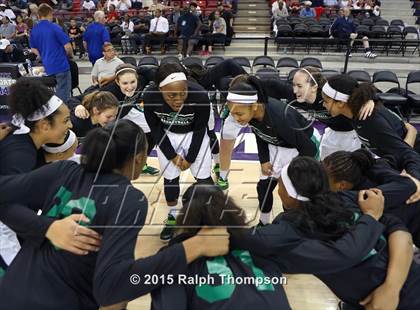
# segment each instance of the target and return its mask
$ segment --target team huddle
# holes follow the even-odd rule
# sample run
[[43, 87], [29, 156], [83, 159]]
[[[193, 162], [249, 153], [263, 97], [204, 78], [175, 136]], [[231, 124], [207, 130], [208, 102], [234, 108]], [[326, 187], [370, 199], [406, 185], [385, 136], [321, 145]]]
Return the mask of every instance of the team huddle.
[[[11, 88], [8, 104], [12, 117], [11, 125], [0, 125], [0, 221], [1, 241], [0, 272], [0, 309], [91, 309], [124, 303], [151, 292], [153, 309], [291, 309], [281, 281], [283, 274], [314, 274], [341, 300], [341, 309], [420, 309], [420, 265], [413, 260], [413, 250], [420, 247], [420, 138], [416, 128], [382, 105], [371, 83], [361, 83], [345, 74], [324, 78], [318, 69], [308, 67], [297, 70], [291, 83], [276, 79], [261, 79], [248, 73], [232, 60], [227, 59], [207, 70], [170, 62], [142, 71], [129, 64], [118, 65], [113, 82], [64, 102], [50, 89], [36, 81], [21, 78]], [[256, 189], [259, 211], [259, 224], [252, 227], [240, 205], [229, 196], [229, 172], [235, 141], [240, 138], [244, 127], [249, 127], [255, 136], [260, 168]], [[163, 175], [163, 186], [168, 214], [159, 238], [168, 243], [156, 254], [142, 259], [134, 259], [137, 236], [145, 223], [149, 205], [145, 194], [130, 183], [142, 174]], [[220, 139], [215, 132], [217, 103], [208, 93], [218, 91], [222, 102]], [[180, 174], [189, 170], [196, 182], [181, 193]], [[160, 168], [147, 165], [147, 157], [155, 148]], [[273, 214], [274, 197], [279, 194], [284, 212]], [[206, 277], [208, 284], [185, 280]], [[133, 275], [150, 281], [133, 283]], [[232, 280], [240, 278], [253, 280], [245, 283]]]

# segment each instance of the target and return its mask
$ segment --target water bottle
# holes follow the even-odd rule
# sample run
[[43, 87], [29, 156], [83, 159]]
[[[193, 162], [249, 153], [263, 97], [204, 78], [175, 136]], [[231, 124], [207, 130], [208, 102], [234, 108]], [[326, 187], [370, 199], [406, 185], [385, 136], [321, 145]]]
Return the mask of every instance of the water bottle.
[[26, 59], [27, 66], [28, 68], [28, 72], [29, 76], [33, 76], [33, 72], [31, 63], [30, 59]]

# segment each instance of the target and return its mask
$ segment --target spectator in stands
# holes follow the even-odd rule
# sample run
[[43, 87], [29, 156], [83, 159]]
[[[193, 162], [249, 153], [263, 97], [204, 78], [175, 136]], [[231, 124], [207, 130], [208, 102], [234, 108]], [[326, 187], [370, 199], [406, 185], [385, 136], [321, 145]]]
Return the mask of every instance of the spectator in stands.
[[133, 33], [134, 29], [134, 24], [130, 19], [130, 17], [127, 13], [124, 17], [124, 19], [120, 26], [123, 32], [127, 35]]
[[301, 10], [300, 13], [300, 17], [315, 17], [316, 15], [315, 11], [312, 7], [311, 9], [312, 2], [310, 1], [306, 1], [304, 2], [304, 6]]
[[[221, 17], [219, 12], [217, 11], [216, 11], [214, 16], [215, 18], [212, 24], [213, 28], [213, 30], [211, 34], [207, 34], [205, 37], [205, 45], [202, 46], [202, 50], [200, 54], [202, 56], [208, 55], [212, 53], [212, 49], [214, 41], [215, 42], [222, 42], [224, 43], [226, 39], [226, 24], [225, 20]], [[208, 48], [208, 51], [206, 51], [206, 44]]]
[[110, 43], [105, 43], [103, 46], [103, 57], [97, 60], [94, 65], [91, 74], [93, 85], [98, 85], [101, 87], [115, 80], [115, 76], [116, 68], [120, 65], [124, 63], [122, 60], [117, 57], [117, 54], [112, 44]]
[[110, 4], [109, 7], [108, 14], [107, 12], [106, 24], [110, 25], [111, 26], [117, 23], [118, 23], [119, 17], [119, 15], [117, 11], [116, 12], [116, 7], [112, 4]]
[[82, 24], [83, 32], [86, 31], [87, 27], [93, 23], [94, 22], [93, 17], [93, 16], [89, 14], [85, 19]]
[[0, 42], [0, 63], [5, 62], [18, 63], [25, 62], [25, 57], [23, 51], [23, 50], [12, 44], [9, 40], [5, 39], [1, 39]]
[[97, 59], [101, 58], [102, 56], [103, 45], [106, 43], [111, 41], [109, 31], [104, 27], [105, 21], [105, 16], [104, 12], [100, 11], [96, 11], [94, 14], [94, 18], [95, 22], [88, 26], [83, 36], [84, 46], [88, 53], [90, 62], [94, 65]]
[[129, 11], [129, 10], [132, 6], [132, 4], [130, 0], [121, 0], [118, 5], [117, 8], [119, 12], [125, 13]]
[[[233, 25], [234, 17], [232, 13], [228, 11], [224, 8], [223, 2], [218, 2], [217, 5], [217, 10], [219, 11], [220, 15], [224, 19], [226, 23], [227, 43], [228, 44], [230, 43], [230, 39], [232, 38], [234, 33], [233, 29]], [[210, 14], [209, 19], [213, 23], [215, 11]]]
[[16, 26], [10, 22], [10, 21], [9, 17], [5, 16], [3, 16], [2, 19], [2, 24], [0, 27], [0, 38], [3, 39], [13, 40], [15, 38], [16, 34]]
[[[337, 18], [331, 26], [330, 31], [333, 37], [343, 41], [347, 41], [350, 37], [350, 46], [352, 46], [356, 37], [357, 39], [356, 26], [353, 21], [353, 20], [350, 16], [350, 8], [347, 7], [343, 9], [344, 16]], [[378, 56], [372, 52], [369, 46], [368, 37], [364, 36], [362, 39], [363, 45], [365, 49], [365, 58], [374, 58]]]
[[29, 17], [32, 21], [34, 25], [38, 22], [38, 6], [36, 4], [32, 3], [29, 6], [30, 13]]
[[115, 9], [117, 8], [120, 2], [120, 0], [107, 0], [106, 5], [106, 9], [109, 13], [111, 5], [113, 5]]
[[190, 0], [190, 3], [194, 3], [197, 4], [197, 7], [195, 11], [196, 17], [197, 15], [200, 19], [201, 18], [202, 12], [202, 10], [199, 5], [198, 6], [197, 0]]
[[130, 1], [132, 2], [132, 8], [136, 10], [138, 10], [142, 9], [143, 5], [142, 0], [134, 0]]
[[299, 16], [300, 14], [301, 6], [299, 0], [291, 0], [289, 7], [290, 9], [290, 15], [293, 16]]
[[151, 54], [152, 51], [151, 44], [152, 41], [159, 41], [161, 49], [161, 54], [165, 54], [165, 40], [169, 31], [169, 25], [168, 21], [165, 17], [161, 16], [162, 12], [157, 8], [154, 14], [155, 17], [151, 20], [150, 24], [149, 33], [146, 34], [144, 38], [144, 44], [143, 49], [147, 54]]
[[95, 11], [96, 7], [96, 5], [94, 1], [92, 0], [84, 0], [82, 6], [83, 11], [92, 12], [90, 11]]
[[368, 5], [371, 9], [372, 7], [372, 14], [375, 16], [380, 16], [380, 1], [372, 0], [368, 0], [367, 3], [367, 7]]
[[337, 0], [323, 0], [323, 5], [325, 9], [324, 13], [328, 15], [326, 16], [330, 16], [333, 13], [335, 13], [338, 7], [338, 5]]
[[15, 42], [22, 46], [28, 46], [29, 44], [29, 39], [28, 41], [29, 35], [29, 30], [28, 26], [24, 21], [22, 17], [23, 16], [17, 16], [16, 21], [16, 29]]
[[154, 13], [157, 9], [161, 10], [161, 12], [164, 12], [164, 10], [169, 9], [171, 8], [169, 7], [164, 5], [161, 1], [157, 0], [153, 0], [152, 4], [149, 6], [148, 10], [149, 14], [153, 15]]
[[272, 14], [274, 21], [278, 20], [279, 19], [287, 18], [289, 14], [286, 3], [281, 0], [277, 0], [277, 1], [273, 3], [272, 8]]
[[338, 3], [339, 8], [352, 7], [352, 0], [339, 0]]
[[[144, 10], [139, 10], [138, 15], [134, 25], [134, 32], [132, 36], [134, 41], [137, 46], [143, 46], [143, 44], [144, 38], [150, 27], [150, 18], [146, 15], [146, 11]], [[142, 52], [145, 53], [145, 51]]]
[[178, 2], [176, 2], [173, 4], [173, 8], [172, 12], [169, 17], [168, 21], [170, 25], [176, 25], [180, 16], [181, 16], [181, 10], [180, 6]]
[[69, 99], [71, 91], [71, 75], [68, 57], [73, 58], [73, 52], [69, 37], [59, 26], [52, 23], [53, 15], [53, 11], [52, 7], [46, 4], [41, 4], [38, 11], [39, 17], [39, 22], [32, 30], [30, 37], [30, 45], [34, 54], [41, 58], [41, 59], [47, 75], [55, 77], [57, 83], [56, 88], [56, 95], [65, 102]]
[[77, 22], [75, 18], [71, 18], [70, 22], [70, 26], [68, 30], [68, 34], [71, 40], [73, 51], [79, 50], [79, 58], [83, 57], [84, 50], [83, 45], [82, 32], [81, 28], [77, 25]]
[[[202, 24], [201, 23], [200, 19], [196, 16], [195, 11], [197, 4], [192, 2], [189, 7], [189, 9], [184, 7], [185, 13], [180, 16], [178, 20], [176, 34], [179, 30], [178, 43], [177, 41], [178, 58], [182, 58], [184, 54], [188, 57], [190, 56], [195, 45], [198, 43], [199, 39], [198, 35]], [[186, 44], [187, 45], [187, 49], [185, 54], [184, 52]]]
[[16, 17], [12, 9], [5, 4], [1, 3], [3, 4], [0, 4], [0, 16], [3, 16], [1, 17], [7, 16], [11, 22], [12, 21], [16, 18]]

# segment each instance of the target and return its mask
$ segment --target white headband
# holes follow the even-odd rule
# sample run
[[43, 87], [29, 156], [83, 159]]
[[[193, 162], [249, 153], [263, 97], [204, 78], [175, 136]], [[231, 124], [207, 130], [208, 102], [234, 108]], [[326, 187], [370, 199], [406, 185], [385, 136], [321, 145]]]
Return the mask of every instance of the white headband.
[[227, 101], [237, 103], [248, 104], [252, 104], [258, 101], [258, 96], [257, 94], [253, 95], [242, 95], [230, 92], [228, 92]]
[[66, 141], [62, 144], [54, 147], [46, 145], [43, 145], [42, 148], [47, 152], [53, 154], [62, 153], [66, 151], [72, 147], [70, 146], [73, 146], [77, 139], [75, 133], [69, 129], [68, 134]]
[[159, 87], [163, 87], [171, 83], [179, 81], [187, 81], [187, 79], [186, 75], [182, 72], [174, 72], [176, 73], [169, 74], [164, 80], [159, 83]]
[[299, 195], [296, 190], [292, 183], [292, 182], [288, 175], [288, 170], [289, 164], [285, 166], [284, 166], [281, 171], [281, 178], [284, 186], [289, 196], [300, 201], [306, 202], [311, 200], [310, 199], [304, 196]]
[[347, 102], [350, 96], [343, 93], [339, 92], [331, 87], [327, 81], [323, 87], [321, 91], [329, 97], [337, 101]]
[[318, 83], [317, 82], [313, 76], [312, 73], [311, 73], [305, 68], [303, 67], [299, 69], [299, 70], [303, 71], [308, 74], [317, 87], [318, 87]]
[[[50, 115], [56, 111], [63, 103], [61, 99], [54, 95], [53, 95], [45, 105], [41, 108], [35, 111], [25, 119], [30, 121], [37, 121], [42, 119]], [[30, 130], [25, 124], [25, 120], [20, 114], [15, 114], [12, 118], [12, 124], [19, 128], [12, 134], [25, 134], [30, 132]]]

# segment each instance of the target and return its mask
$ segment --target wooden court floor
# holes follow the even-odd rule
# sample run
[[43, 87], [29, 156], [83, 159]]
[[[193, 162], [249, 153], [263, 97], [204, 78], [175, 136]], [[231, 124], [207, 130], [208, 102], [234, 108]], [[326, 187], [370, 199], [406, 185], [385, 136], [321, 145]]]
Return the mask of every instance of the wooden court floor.
[[[163, 194], [163, 180], [158, 177], [142, 176], [133, 183], [138, 188], [142, 190], [148, 198], [149, 204], [149, 209], [147, 219], [148, 224], [141, 232], [138, 238], [135, 254], [136, 258], [148, 256], [154, 254], [164, 245], [159, 239], [159, 234], [162, 227], [161, 225], [167, 214], [166, 206]], [[286, 275], [288, 284], [284, 286], [290, 303], [293, 309], [300, 310], [333, 310], [337, 309], [337, 299], [325, 285], [313, 276], [307, 275]], [[229, 194], [245, 211], [249, 220], [258, 218], [258, 203], [255, 186], [259, 178], [259, 163], [255, 161], [233, 161], [229, 178], [230, 185]], [[150, 296], [147, 295], [130, 302], [128, 305], [128, 310], [146, 310], [150, 309]], [[181, 176], [180, 180], [181, 186], [181, 194], [194, 180], [188, 172], [184, 172]], [[282, 211], [281, 203], [275, 189], [274, 196], [274, 215]], [[158, 163], [156, 158], [149, 158], [148, 163], [158, 168]]]

